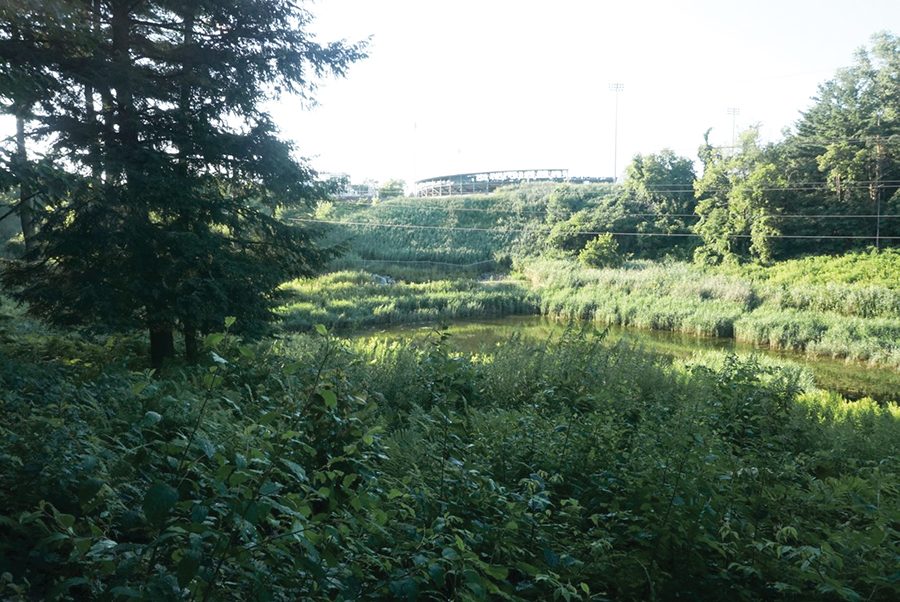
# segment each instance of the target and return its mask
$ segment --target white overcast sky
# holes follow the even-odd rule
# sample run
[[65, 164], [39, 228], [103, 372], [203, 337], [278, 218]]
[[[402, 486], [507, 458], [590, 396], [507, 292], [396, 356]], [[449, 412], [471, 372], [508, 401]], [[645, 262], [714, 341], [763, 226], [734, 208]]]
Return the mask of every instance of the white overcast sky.
[[[625, 84], [619, 97], [617, 170], [620, 176], [632, 155], [669, 148], [693, 159], [708, 127], [714, 144], [729, 145], [733, 137], [729, 107], [738, 107], [737, 130], [759, 123], [765, 140], [777, 140], [810, 104], [818, 85], [852, 62], [855, 50], [866, 45], [876, 31], [900, 32], [900, 0], [314, 0], [305, 4], [315, 17], [310, 29], [320, 42], [371, 39], [368, 58], [353, 65], [345, 78], [320, 81], [315, 107], [288, 96], [268, 106], [279, 127], [317, 171], [350, 174], [353, 180], [401, 178], [409, 183], [422, 178], [462, 172], [512, 169], [565, 168], [573, 175], [612, 176], [614, 169], [615, 94], [608, 89], [611, 82]], [[1, 118], [0, 133], [12, 134], [12, 120]]]
[[612, 81], [625, 84], [619, 99], [617, 168], [620, 174], [633, 154], [655, 152], [667, 147], [694, 159], [705, 129], [713, 128], [711, 139], [718, 144], [731, 144], [732, 120], [727, 108], [738, 107], [737, 129], [759, 122], [764, 139], [775, 140], [809, 106], [818, 84], [852, 61], [853, 52], [879, 30], [900, 31], [900, 0], [641, 0], [623, 1], [552, 0], [319, 0], [307, 6], [316, 17], [311, 29], [320, 41], [371, 39], [369, 58], [352, 66], [345, 79], [322, 81], [316, 95], [318, 106], [308, 107], [288, 97], [270, 107], [281, 130], [318, 171], [349, 173], [354, 180], [415, 179], [460, 172], [529, 168], [568, 168], [573, 175], [612, 176], [614, 161], [614, 93], [608, 89]]

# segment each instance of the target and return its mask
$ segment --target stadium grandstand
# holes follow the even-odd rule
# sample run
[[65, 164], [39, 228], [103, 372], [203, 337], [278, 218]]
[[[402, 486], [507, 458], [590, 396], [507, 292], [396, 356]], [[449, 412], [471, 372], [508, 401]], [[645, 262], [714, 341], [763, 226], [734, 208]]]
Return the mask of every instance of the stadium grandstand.
[[567, 169], [522, 169], [517, 170], [477, 172], [440, 176], [418, 180], [415, 184], [415, 195], [421, 197], [434, 197], [460, 195], [491, 192], [502, 186], [531, 182], [590, 183], [613, 183], [613, 177], [570, 177]]

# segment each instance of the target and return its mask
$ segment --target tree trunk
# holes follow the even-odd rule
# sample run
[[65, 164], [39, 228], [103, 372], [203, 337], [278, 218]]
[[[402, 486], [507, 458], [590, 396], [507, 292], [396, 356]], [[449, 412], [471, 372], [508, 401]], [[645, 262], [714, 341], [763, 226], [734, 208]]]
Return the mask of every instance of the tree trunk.
[[30, 177], [27, 173], [28, 162], [25, 138], [25, 119], [20, 112], [16, 117], [16, 139], [17, 155], [16, 159], [20, 192], [18, 209], [25, 247], [25, 254], [27, 258], [31, 258], [35, 245], [35, 228], [34, 223], [31, 186], [29, 181]]
[[[87, 126], [92, 133], [94, 140], [89, 146], [89, 163], [91, 171], [91, 176], [95, 183], [99, 181], [100, 177], [100, 163], [101, 161], [99, 148], [101, 136], [97, 128], [97, 112], [95, 106], [95, 90], [89, 79], [84, 85], [85, 119]], [[89, 2], [87, 18], [90, 23], [91, 33], [95, 35], [99, 27], [99, 9], [96, 0], [92, 0]]]
[[154, 370], [160, 370], [166, 360], [172, 358], [175, 354], [173, 330], [171, 326], [166, 326], [158, 325], [150, 328], [150, 347], [151, 365]]
[[111, 24], [113, 61], [119, 72], [114, 84], [116, 91], [115, 100], [119, 130], [120, 150], [124, 155], [121, 159], [124, 163], [129, 188], [138, 184], [133, 175], [136, 171], [135, 166], [138, 143], [138, 128], [136, 111], [133, 103], [131, 75], [134, 67], [130, 54], [131, 40], [130, 36], [132, 3], [126, 0], [112, 2], [112, 15]]
[[[195, 7], [186, 2], [183, 18], [183, 35], [182, 44], [184, 52], [182, 66], [182, 74], [185, 80], [180, 90], [179, 105], [182, 122], [181, 126], [182, 137], [177, 143], [180, 158], [179, 163], [180, 176], [187, 179], [190, 169], [189, 162], [192, 151], [192, 134], [190, 130], [191, 90], [190, 77], [193, 66], [193, 43], [195, 19]], [[190, 364], [196, 364], [199, 359], [198, 332], [192, 323], [184, 323], [183, 332], [185, 351], [185, 360]], [[182, 203], [176, 228], [185, 233], [189, 233], [191, 218], [189, 210]], [[189, 308], [188, 313], [194, 313]]]
[[197, 330], [189, 326], [185, 326], [183, 334], [185, 347], [185, 358], [188, 363], [195, 364], [199, 359], [199, 352], [198, 335]]
[[[125, 177], [126, 201], [122, 208], [130, 214], [126, 218], [142, 227], [149, 223], [149, 216], [143, 204], [135, 201], [140, 200], [142, 182], [141, 171], [147, 167], [140, 160], [137, 111], [133, 99], [132, 79], [135, 70], [131, 53], [131, 35], [132, 15], [135, 5], [131, 0], [112, 0], [110, 26], [112, 38], [112, 60], [116, 75], [112, 80], [112, 87], [115, 91], [114, 112], [114, 122], [119, 128], [111, 127], [109, 131], [110, 135], [117, 138], [117, 145], [109, 146], [107, 152], [115, 148], [115, 157], [107, 156], [115, 167], [110, 175], [114, 178]], [[173, 325], [169, 320], [156, 319], [161, 314], [156, 307], [145, 305], [149, 317], [150, 351], [151, 366], [156, 370], [160, 369], [165, 361], [175, 355]], [[142, 239], [132, 243], [144, 267], [148, 287], [158, 286], [160, 278], [157, 268], [158, 258], [154, 256], [152, 246]]]

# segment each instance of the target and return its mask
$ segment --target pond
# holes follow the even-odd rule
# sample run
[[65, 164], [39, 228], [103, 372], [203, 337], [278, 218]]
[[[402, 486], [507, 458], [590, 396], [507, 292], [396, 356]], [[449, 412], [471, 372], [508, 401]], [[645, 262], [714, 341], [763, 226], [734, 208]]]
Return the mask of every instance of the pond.
[[[880, 401], [900, 400], [900, 371], [889, 368], [869, 366], [860, 362], [851, 362], [825, 357], [810, 356], [797, 352], [773, 349], [736, 342], [732, 339], [703, 337], [670, 332], [629, 329], [610, 327], [606, 340], [611, 344], [621, 341], [635, 345], [652, 352], [675, 358], [687, 358], [698, 352], [719, 351], [766, 356], [789, 362], [807, 369], [812, 373], [818, 387], [838, 392], [851, 400], [867, 396]], [[460, 351], [471, 352], [488, 351], [514, 334], [537, 340], [544, 340], [561, 335], [566, 327], [565, 323], [534, 316], [512, 316], [493, 320], [459, 321], [445, 329], [450, 335], [449, 344]], [[435, 331], [435, 326], [399, 325], [393, 327], [357, 332], [354, 337], [374, 337], [392, 340], [407, 340], [423, 338]]]

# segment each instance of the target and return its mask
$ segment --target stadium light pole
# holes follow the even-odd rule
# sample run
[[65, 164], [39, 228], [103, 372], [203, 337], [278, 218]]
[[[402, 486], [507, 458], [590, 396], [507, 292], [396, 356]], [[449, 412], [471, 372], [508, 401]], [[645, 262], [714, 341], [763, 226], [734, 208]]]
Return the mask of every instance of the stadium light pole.
[[617, 182], [617, 147], [618, 125], [618, 107], [619, 93], [624, 90], [624, 84], [620, 83], [611, 83], [609, 86], [609, 90], [614, 92], [615, 96], [615, 110], [614, 133], [614, 162], [613, 179], [614, 183]]

